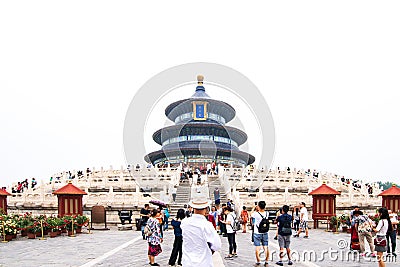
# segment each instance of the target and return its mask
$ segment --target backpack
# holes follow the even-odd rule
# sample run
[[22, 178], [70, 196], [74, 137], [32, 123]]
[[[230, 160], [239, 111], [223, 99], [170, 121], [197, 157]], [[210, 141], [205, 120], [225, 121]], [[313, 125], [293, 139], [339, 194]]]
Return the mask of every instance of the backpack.
[[[369, 219], [368, 219], [363, 222], [364, 223], [359, 223], [358, 228], [359, 229], [357, 229], [359, 233], [370, 232], [372, 232], [372, 228], [371, 223]], [[365, 215], [360, 215], [363, 216]]]
[[290, 234], [290, 235], [292, 234], [291, 221], [290, 217], [286, 216], [285, 215], [285, 220], [283, 221], [281, 230], [283, 234]]
[[168, 212], [168, 210], [169, 209], [165, 209], [164, 212], [165, 215], [168, 220], [170, 216], [169, 210]]
[[258, 212], [259, 214], [262, 218], [262, 219], [259, 225], [258, 226], [258, 232], [261, 233], [267, 233], [269, 230], [270, 223], [267, 217], [263, 217], [260, 212]]
[[233, 220], [234, 220], [233, 225], [231, 223], [230, 225], [232, 228], [234, 232], [239, 231], [240, 229], [240, 225], [241, 225], [238, 219], [237, 220], [237, 216], [232, 215], [234, 214], [229, 214], [232, 216]]

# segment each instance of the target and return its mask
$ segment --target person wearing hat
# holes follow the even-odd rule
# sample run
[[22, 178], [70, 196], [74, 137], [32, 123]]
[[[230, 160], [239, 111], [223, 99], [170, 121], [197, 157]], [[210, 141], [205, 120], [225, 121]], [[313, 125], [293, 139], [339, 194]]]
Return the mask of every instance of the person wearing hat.
[[186, 267], [195, 267], [199, 266], [206, 267], [213, 267], [212, 254], [221, 248], [221, 241], [211, 222], [207, 221], [206, 216], [207, 207], [211, 204], [211, 202], [206, 195], [197, 190], [189, 204], [193, 209], [193, 215], [190, 217], [183, 220], [181, 224], [183, 243], [182, 264]]

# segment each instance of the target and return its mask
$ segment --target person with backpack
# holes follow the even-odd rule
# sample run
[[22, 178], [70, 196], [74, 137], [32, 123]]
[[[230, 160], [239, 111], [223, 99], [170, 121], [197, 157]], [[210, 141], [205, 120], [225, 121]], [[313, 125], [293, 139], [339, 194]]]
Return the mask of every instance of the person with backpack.
[[269, 253], [268, 246], [268, 240], [269, 222], [268, 217], [269, 215], [267, 211], [265, 211], [266, 204], [265, 201], [259, 201], [257, 207], [258, 205], [258, 211], [255, 211], [250, 215], [254, 222], [254, 232], [253, 236], [255, 249], [256, 260], [255, 267], [261, 266], [260, 251], [261, 247], [263, 247], [265, 254], [265, 261], [264, 266], [268, 266]]
[[372, 224], [372, 220], [366, 215], [364, 215], [362, 211], [358, 210], [356, 210], [353, 214], [353, 218], [355, 229], [357, 230], [360, 246], [360, 250], [361, 256], [366, 256], [365, 249], [365, 239], [366, 239], [369, 245], [372, 257], [375, 257], [374, 251], [374, 247], [372, 233], [373, 229]]
[[170, 214], [167, 206], [163, 211], [164, 213], [163, 223], [164, 223], [163, 231], [168, 231], [168, 226]]
[[293, 265], [293, 262], [291, 261], [290, 252], [290, 237], [292, 234], [292, 230], [291, 226], [292, 220], [292, 216], [288, 214], [289, 208], [289, 206], [285, 205], [282, 208], [282, 214], [278, 217], [277, 221], [278, 225], [278, 241], [280, 249], [280, 259], [276, 264], [280, 266], [284, 266], [282, 261], [284, 253], [285, 248], [286, 250], [287, 255], [289, 262], [288, 260], [288, 265]]
[[226, 229], [229, 246], [229, 252], [228, 256], [225, 257], [225, 259], [231, 259], [235, 257], [237, 257], [237, 246], [235, 238], [236, 233], [237, 229], [237, 221], [236, 216], [233, 211], [230, 207], [224, 207], [223, 212], [226, 216], [226, 220], [222, 221], [226, 226]]
[[145, 204], [144, 209], [143, 207], [140, 211], [140, 221], [142, 236], [143, 240], [146, 240], [146, 235], [144, 233], [144, 229], [147, 224], [147, 222], [150, 216], [150, 212], [151, 213], [149, 204]]

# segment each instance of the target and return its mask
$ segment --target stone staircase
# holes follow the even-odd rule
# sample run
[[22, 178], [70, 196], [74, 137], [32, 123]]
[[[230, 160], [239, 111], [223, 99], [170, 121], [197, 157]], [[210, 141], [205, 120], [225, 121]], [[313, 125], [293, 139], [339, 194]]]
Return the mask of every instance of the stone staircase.
[[215, 204], [214, 201], [214, 192], [215, 188], [218, 188], [220, 192], [220, 196], [221, 204], [226, 203], [227, 203], [227, 194], [225, 191], [224, 186], [222, 186], [218, 175], [208, 175], [209, 194], [211, 200], [213, 205]]
[[170, 211], [170, 220], [171, 220], [176, 217], [176, 216], [178, 209], [183, 208], [186, 203], [187, 205], [190, 199], [190, 194], [191, 190], [190, 185], [188, 181], [183, 181], [185, 182], [180, 182], [179, 187], [178, 185], [176, 199], [175, 203], [171, 203], [169, 213]]

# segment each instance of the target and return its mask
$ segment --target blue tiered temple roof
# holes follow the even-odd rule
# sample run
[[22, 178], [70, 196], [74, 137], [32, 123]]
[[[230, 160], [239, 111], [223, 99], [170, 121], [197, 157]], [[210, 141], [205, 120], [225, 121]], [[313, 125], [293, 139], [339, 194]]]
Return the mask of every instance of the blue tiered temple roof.
[[203, 84], [203, 77], [198, 75], [198, 84], [195, 92], [190, 98], [177, 101], [169, 105], [165, 110], [165, 114], [175, 125], [162, 128], [153, 134], [153, 140], [158, 144], [162, 145], [162, 149], [151, 153], [145, 156], [146, 161], [153, 164], [166, 163], [179, 163], [183, 162], [190, 163], [207, 163], [215, 161], [217, 163], [239, 165], [248, 165], [254, 162], [254, 156], [240, 150], [238, 147], [247, 141], [247, 137], [246, 133], [239, 129], [224, 125], [235, 117], [236, 113], [234, 108], [225, 102], [213, 99], [206, 93]]

